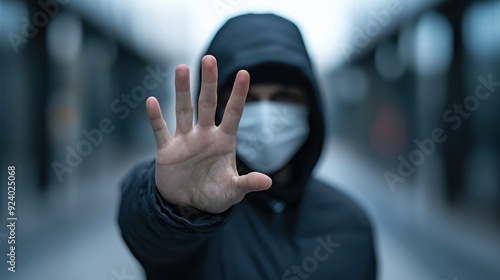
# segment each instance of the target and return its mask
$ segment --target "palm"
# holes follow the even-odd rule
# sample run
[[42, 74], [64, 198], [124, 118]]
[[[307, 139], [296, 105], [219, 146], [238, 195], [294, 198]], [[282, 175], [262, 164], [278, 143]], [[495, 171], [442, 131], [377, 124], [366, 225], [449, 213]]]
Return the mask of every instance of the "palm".
[[270, 178], [263, 174], [254, 172], [244, 176], [239, 176], [236, 170], [235, 155], [236, 132], [243, 109], [249, 83], [249, 77], [247, 71], [240, 71], [236, 78], [231, 96], [228, 102], [221, 125], [216, 127], [214, 123], [214, 118], [217, 102], [216, 93], [217, 72], [215, 58], [208, 56], [202, 59], [202, 84], [198, 109], [199, 117], [197, 125], [193, 127], [193, 114], [189, 86], [189, 69], [185, 66], [179, 66], [176, 70], [175, 82], [176, 86], [176, 114], [177, 124], [175, 137], [170, 136], [157, 101], [153, 98], [148, 99], [147, 104], [148, 115], [157, 140], [158, 148], [156, 160], [156, 184], [160, 193], [167, 202], [180, 206], [190, 206], [206, 212], [219, 213], [224, 211], [241, 200], [247, 192], [267, 189], [271, 183]]
[[[192, 135], [185, 135], [173, 139], [170, 145], [157, 151], [157, 174], [165, 174], [165, 176], [157, 176], [157, 185], [171, 189], [169, 200], [182, 199], [184, 195], [186, 200], [192, 200], [189, 204], [198, 206], [196, 208], [211, 212], [215, 212], [235, 195], [231, 191], [235, 189], [234, 182], [234, 177], [238, 175], [235, 169], [233, 145], [234, 141], [230, 135], [225, 135], [219, 131], [214, 130], [208, 131], [195, 131], [204, 129], [194, 128]], [[183, 188], [187, 192], [176, 192], [179, 187]]]

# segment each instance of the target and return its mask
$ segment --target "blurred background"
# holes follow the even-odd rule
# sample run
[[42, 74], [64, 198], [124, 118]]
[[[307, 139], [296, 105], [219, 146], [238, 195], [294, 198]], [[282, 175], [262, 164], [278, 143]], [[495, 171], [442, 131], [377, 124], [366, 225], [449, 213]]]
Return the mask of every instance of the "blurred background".
[[[0, 279], [143, 279], [142, 270], [122, 241], [116, 219], [120, 195], [119, 185], [125, 174], [138, 162], [153, 158], [156, 146], [145, 112], [146, 96], [154, 95], [159, 99], [171, 130], [175, 129], [173, 110], [173, 70], [178, 63], [187, 63], [196, 74], [200, 57], [216, 31], [229, 17], [246, 12], [273, 12], [293, 20], [302, 31], [321, 82], [328, 127], [328, 142], [315, 173], [351, 195], [367, 210], [375, 226], [380, 280], [413, 279], [500, 280], [500, 102], [500, 1], [371, 0], [317, 1], [281, 0], [266, 1], [234, 0], [176, 1], [170, 0], [0, 0], [0, 144], [1, 182]], [[7, 168], [12, 164], [16, 169], [16, 273], [7, 272]]]

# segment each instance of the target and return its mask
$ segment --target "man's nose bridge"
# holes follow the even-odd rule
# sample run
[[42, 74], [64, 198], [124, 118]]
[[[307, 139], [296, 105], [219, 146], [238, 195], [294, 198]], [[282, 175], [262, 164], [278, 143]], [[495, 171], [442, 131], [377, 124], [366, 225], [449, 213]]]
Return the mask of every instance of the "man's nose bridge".
[[271, 96], [268, 94], [262, 94], [258, 96], [256, 100], [256, 102], [267, 102], [271, 101]]
[[293, 120], [295, 117], [296, 119], [296, 114], [290, 112], [290, 110], [288, 106], [282, 106], [284, 107], [280, 107], [277, 113], [277, 117], [284, 123], [287, 124]]
[[271, 113], [270, 126], [272, 131], [274, 132], [278, 132], [282, 130], [284, 126], [289, 125], [292, 120], [292, 119], [296, 117], [295, 114], [288, 113], [286, 112], [287, 106], [283, 106], [283, 107], [274, 108], [270, 108], [268, 109], [273, 111]]

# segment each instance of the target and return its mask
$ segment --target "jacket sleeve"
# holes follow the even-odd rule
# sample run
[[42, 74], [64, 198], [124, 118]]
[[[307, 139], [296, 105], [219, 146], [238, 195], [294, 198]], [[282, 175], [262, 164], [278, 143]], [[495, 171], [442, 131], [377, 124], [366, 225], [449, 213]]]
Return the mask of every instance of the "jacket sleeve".
[[219, 215], [203, 213], [193, 218], [188, 219], [176, 214], [172, 206], [163, 199], [157, 190], [155, 182], [155, 161], [136, 166], [122, 183], [122, 194], [118, 220], [123, 239], [133, 254], [139, 261], [145, 270], [148, 279], [181, 279], [200, 279], [209, 239], [209, 235], [223, 226], [228, 219], [231, 209]]
[[377, 278], [377, 274], [378, 270], [377, 265], [377, 260], [374, 248], [373, 240], [373, 236], [372, 238], [372, 241], [370, 255], [370, 259], [369, 266], [367, 271], [367, 275], [366, 279], [369, 280], [376, 280]]

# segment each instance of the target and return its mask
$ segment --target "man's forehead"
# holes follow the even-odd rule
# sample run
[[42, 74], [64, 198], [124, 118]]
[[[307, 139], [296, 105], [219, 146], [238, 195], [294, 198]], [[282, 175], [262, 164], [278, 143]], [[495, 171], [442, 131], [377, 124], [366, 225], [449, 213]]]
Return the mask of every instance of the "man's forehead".
[[283, 83], [250, 83], [250, 86], [249, 91], [264, 91], [262, 90], [269, 91], [284, 91], [282, 90], [291, 91], [304, 91], [306, 90], [302, 87], [295, 85], [291, 85]]
[[[308, 99], [307, 90], [303, 87], [296, 85], [291, 85], [284, 83], [250, 83], [250, 85], [247, 98], [247, 102], [255, 101], [260, 100], [275, 100], [279, 101], [297, 103], [306, 104]], [[221, 103], [224, 107], [230, 96], [230, 90], [226, 90], [222, 95]]]

